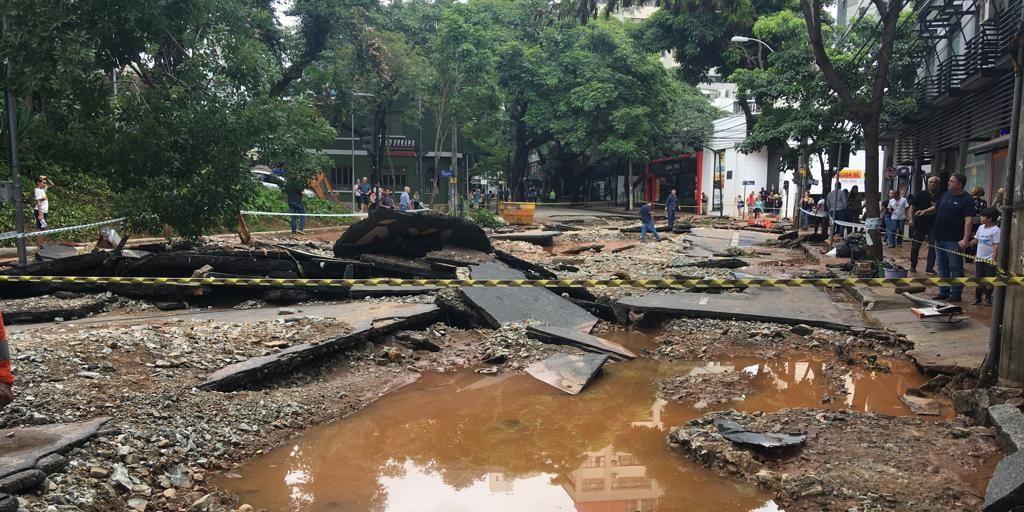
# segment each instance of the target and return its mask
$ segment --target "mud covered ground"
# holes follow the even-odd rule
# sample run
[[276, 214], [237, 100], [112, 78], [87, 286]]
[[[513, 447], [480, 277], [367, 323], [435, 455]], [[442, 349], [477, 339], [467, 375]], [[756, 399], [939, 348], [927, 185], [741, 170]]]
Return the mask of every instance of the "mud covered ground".
[[[426, 372], [449, 372], [470, 368], [486, 373], [521, 372], [527, 365], [557, 352], [580, 353], [575, 347], [547, 345], [526, 336], [526, 325], [510, 324], [497, 330], [459, 328], [441, 322], [384, 336], [284, 377], [254, 383], [249, 389], [228, 393], [198, 391], [195, 387], [215, 369], [302, 343], [318, 343], [350, 330], [343, 321], [313, 318], [280, 319], [242, 324], [184, 320], [107, 324], [64, 323], [30, 327], [10, 335], [15, 354], [17, 402], [0, 413], [0, 427], [75, 421], [105, 415], [113, 418], [98, 439], [69, 453], [70, 465], [62, 472], [50, 475], [40, 491], [20, 497], [22, 507], [32, 512], [134, 510], [236, 510], [241, 504], [206, 483], [214, 473], [231, 478], [236, 465], [316, 426], [348, 416]], [[828, 384], [821, 396], [822, 408], [735, 416], [737, 421], [759, 427], [813, 432], [807, 447], [794, 457], [761, 460], [718, 439], [703, 422], [685, 426], [673, 432], [673, 442], [692, 447], [683, 450], [717, 471], [756, 481], [776, 494], [788, 510], [973, 510], [996, 451], [988, 429], [947, 422], [849, 413], [825, 404], [841, 401], [850, 372], [885, 372], [890, 361], [904, 361], [907, 342], [887, 332], [870, 330], [844, 332], [752, 322], [650, 317], [626, 328], [602, 321], [593, 333], [624, 343], [642, 357], [672, 361], [712, 362], [736, 357], [768, 362], [800, 354], [815, 357]], [[618, 232], [619, 221], [563, 235], [552, 249], [518, 242], [497, 242], [496, 246], [552, 268], [563, 278], [730, 276], [730, 270], [681, 266], [703, 258], [689, 255], [688, 235], [669, 235], [660, 243], [636, 244], [637, 235]], [[726, 406], [755, 392], [749, 372], [703, 370], [652, 381], [664, 398], [700, 407]], [[432, 294], [404, 298], [368, 299], [383, 302], [433, 302]], [[757, 248], [788, 260], [800, 257], [798, 251]], [[605, 246], [578, 254], [560, 253], [590, 242]], [[624, 289], [591, 290], [608, 298], [629, 292]], [[258, 300], [238, 304], [240, 310], [266, 306]]]
[[[828, 510], [975, 511], [980, 507], [987, 477], [1000, 454], [990, 429], [970, 426], [966, 421], [931, 421], [918, 418], [813, 409], [789, 409], [770, 413], [745, 414], [732, 411], [712, 413], [672, 430], [668, 442], [687, 456], [720, 473], [752, 481], [774, 493], [776, 501], [787, 511]], [[753, 432], [807, 433], [806, 446], [782, 454], [765, 454], [737, 446], [723, 437], [712, 423], [715, 418], [731, 419]]]

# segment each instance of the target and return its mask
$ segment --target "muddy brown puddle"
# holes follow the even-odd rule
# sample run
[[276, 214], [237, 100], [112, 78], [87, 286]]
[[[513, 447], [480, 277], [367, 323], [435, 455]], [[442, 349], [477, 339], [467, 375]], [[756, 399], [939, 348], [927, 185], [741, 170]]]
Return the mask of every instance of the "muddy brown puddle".
[[[709, 363], [668, 363], [646, 360], [612, 364], [579, 395], [569, 396], [524, 374], [484, 376], [468, 371], [446, 374], [428, 374], [343, 421], [318, 427], [240, 467], [237, 474], [221, 476], [215, 484], [259, 510], [302, 512], [335, 511], [573, 511], [582, 512], [687, 511], [778, 511], [767, 495], [750, 484], [719, 477], [670, 449], [665, 441], [668, 430], [710, 410], [732, 408], [748, 411], [771, 411], [789, 407], [846, 408], [890, 414], [907, 414], [897, 395], [925, 381], [909, 363], [894, 363], [892, 373], [882, 374], [854, 368], [847, 383], [850, 396], [837, 395], [830, 405], [819, 402], [829, 390], [821, 375], [822, 360], [805, 358], [769, 361], [740, 360]], [[654, 379], [685, 374], [697, 368], [753, 373], [755, 393], [745, 399], [700, 410], [657, 398]]]

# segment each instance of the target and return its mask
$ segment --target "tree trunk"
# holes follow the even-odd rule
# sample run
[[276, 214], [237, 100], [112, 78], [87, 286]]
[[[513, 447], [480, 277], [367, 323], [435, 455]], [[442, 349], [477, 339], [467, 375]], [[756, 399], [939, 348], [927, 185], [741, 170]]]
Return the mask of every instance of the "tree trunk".
[[524, 181], [528, 171], [528, 162], [529, 148], [527, 142], [527, 128], [523, 118], [525, 111], [525, 106], [521, 106], [518, 101], [514, 103], [510, 113], [510, 121], [512, 125], [511, 134], [511, 153], [508, 184], [511, 192], [513, 201], [524, 201]]
[[[866, 203], [866, 219], [880, 219], [879, 168], [879, 119], [875, 118], [863, 126], [865, 159], [864, 180], [865, 184], [864, 199]], [[868, 249], [872, 258], [877, 261], [882, 261], [882, 247], [881, 228], [879, 223], [877, 230], [868, 230], [868, 236], [871, 236], [873, 243]]]

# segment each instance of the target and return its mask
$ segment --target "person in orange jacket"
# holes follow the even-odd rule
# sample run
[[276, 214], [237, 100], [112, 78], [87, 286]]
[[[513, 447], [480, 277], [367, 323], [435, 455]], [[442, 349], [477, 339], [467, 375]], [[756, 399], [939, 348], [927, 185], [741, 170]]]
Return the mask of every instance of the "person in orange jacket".
[[0, 408], [4, 407], [13, 401], [13, 394], [11, 388], [14, 382], [14, 377], [11, 370], [10, 354], [2, 314], [0, 312]]

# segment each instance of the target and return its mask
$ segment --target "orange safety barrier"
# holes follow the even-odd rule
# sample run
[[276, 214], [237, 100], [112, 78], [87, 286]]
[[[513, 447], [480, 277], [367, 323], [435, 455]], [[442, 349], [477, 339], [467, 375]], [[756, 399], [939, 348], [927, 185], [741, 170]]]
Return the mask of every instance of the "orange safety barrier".
[[0, 383], [4, 383], [11, 386], [14, 382], [14, 377], [11, 368], [10, 356], [5, 328], [3, 320], [2, 313], [0, 313]]

